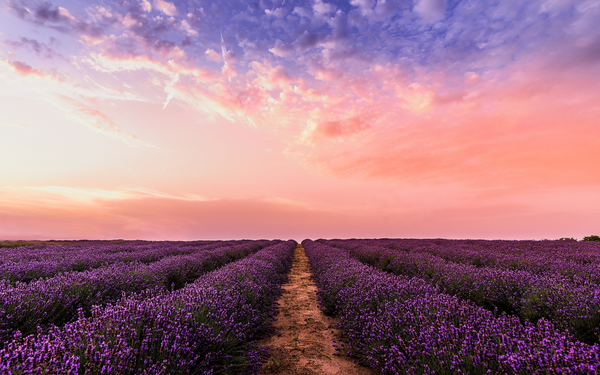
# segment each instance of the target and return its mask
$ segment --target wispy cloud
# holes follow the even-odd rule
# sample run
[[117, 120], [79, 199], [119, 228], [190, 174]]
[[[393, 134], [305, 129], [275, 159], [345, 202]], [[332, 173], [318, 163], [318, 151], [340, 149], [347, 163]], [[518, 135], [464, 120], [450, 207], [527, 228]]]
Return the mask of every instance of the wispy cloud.
[[59, 80], [63, 80], [54, 73], [48, 73], [34, 68], [28, 64], [24, 62], [18, 61], [12, 61], [0, 59], [0, 65], [8, 68], [17, 74], [23, 77], [30, 77], [47, 78]]
[[212, 201], [213, 199], [193, 194], [185, 194], [179, 195], [171, 194], [143, 187], [138, 187], [112, 190], [89, 188], [81, 188], [66, 186], [24, 186], [20, 187], [4, 187], [12, 191], [24, 193], [31, 191], [45, 193], [66, 199], [72, 202], [87, 203], [92, 203], [104, 200], [121, 200], [151, 198], [160, 198], [173, 200], [192, 201]]
[[84, 76], [83, 83], [72, 79], [64, 79], [53, 71], [36, 69], [27, 63], [15, 60], [11, 61], [0, 59], [0, 71], [11, 72], [5, 77], [3, 89], [14, 94], [17, 93], [46, 102], [65, 112], [68, 118], [78, 123], [82, 124], [99, 133], [111, 136], [132, 145], [141, 145], [154, 147], [135, 136], [126, 132], [112, 119], [100, 110], [94, 102], [98, 100], [144, 100], [137, 96], [117, 88], [99, 84], [89, 77]]
[[97, 132], [108, 135], [133, 145], [155, 147], [141, 140], [136, 136], [125, 132], [109, 117], [101, 111], [85, 104], [75, 99], [58, 94], [59, 101], [49, 101], [58, 108], [66, 112], [67, 116], [71, 119], [88, 127]]

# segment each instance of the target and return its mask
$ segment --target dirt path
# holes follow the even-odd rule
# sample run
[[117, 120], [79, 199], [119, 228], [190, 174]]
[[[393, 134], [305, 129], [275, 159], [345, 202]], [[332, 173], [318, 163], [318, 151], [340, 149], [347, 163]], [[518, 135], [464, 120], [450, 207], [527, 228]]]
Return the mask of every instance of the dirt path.
[[354, 364], [348, 356], [334, 356], [335, 351], [332, 342], [339, 334], [338, 330], [327, 328], [333, 323], [333, 319], [327, 316], [318, 309], [316, 295], [317, 287], [313, 281], [308, 259], [301, 245], [296, 248], [294, 261], [291, 272], [289, 282], [282, 287], [286, 290], [279, 301], [279, 313], [274, 324], [276, 331], [274, 335], [260, 342], [262, 345], [271, 347], [271, 357], [263, 367], [261, 373], [266, 374], [305, 375], [316, 374], [339, 375], [366, 375], [377, 374], [373, 370]]

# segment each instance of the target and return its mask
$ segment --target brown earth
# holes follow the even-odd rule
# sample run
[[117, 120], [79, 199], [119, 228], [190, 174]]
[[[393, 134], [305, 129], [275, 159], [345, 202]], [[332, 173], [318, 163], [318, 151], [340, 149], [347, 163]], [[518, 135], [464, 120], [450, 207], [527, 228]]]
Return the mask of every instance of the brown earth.
[[[340, 330], [327, 328], [334, 324], [334, 319], [324, 314], [318, 307], [316, 295], [317, 288], [313, 280], [308, 260], [302, 246], [298, 245], [295, 251], [295, 256], [288, 284], [283, 285], [284, 293], [278, 302], [279, 306], [279, 313], [274, 323], [275, 333], [271, 336], [261, 341], [261, 345], [270, 347], [271, 356], [262, 369], [261, 374], [307, 375], [316, 374], [339, 375], [366, 375], [377, 374], [374, 370], [356, 364], [346, 355], [334, 356], [335, 351], [332, 340], [339, 340]], [[339, 341], [337, 345], [341, 347]]]

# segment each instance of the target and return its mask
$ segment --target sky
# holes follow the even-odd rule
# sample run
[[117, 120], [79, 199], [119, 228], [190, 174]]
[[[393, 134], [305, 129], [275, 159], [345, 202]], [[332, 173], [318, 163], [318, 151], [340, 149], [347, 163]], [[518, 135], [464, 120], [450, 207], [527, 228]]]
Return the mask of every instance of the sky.
[[168, 240], [255, 238], [355, 238], [378, 237], [525, 239], [581, 237], [600, 233], [600, 33], [600, 3], [596, 0], [481, 0], [305, 0], [215, 1], [201, 0], [0, 0], [0, 239], [131, 239]]

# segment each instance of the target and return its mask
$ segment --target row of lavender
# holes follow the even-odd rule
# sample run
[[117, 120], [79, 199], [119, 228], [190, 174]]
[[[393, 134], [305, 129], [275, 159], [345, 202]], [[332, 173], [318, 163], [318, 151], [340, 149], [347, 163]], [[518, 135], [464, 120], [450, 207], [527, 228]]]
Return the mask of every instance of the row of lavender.
[[379, 239], [377, 240], [349, 240], [345, 242], [358, 242], [386, 247], [406, 252], [428, 253], [456, 263], [470, 264], [475, 266], [527, 271], [536, 274], [549, 274], [556, 273], [567, 277], [584, 279], [596, 283], [600, 283], [600, 242], [584, 241], [544, 240], [540, 241], [526, 240], [458, 240], [436, 239]]
[[210, 247], [198, 247], [194, 253], [164, 257], [155, 263], [145, 264], [136, 262], [128, 263], [116, 263], [90, 270], [79, 272], [66, 272], [47, 279], [33, 281], [28, 284], [18, 282], [14, 286], [5, 280], [0, 283], [0, 342], [6, 342], [18, 331], [25, 335], [36, 332], [39, 327], [45, 328], [51, 325], [60, 326], [76, 319], [80, 313], [89, 316], [93, 306], [114, 302], [123, 296], [149, 289], [179, 289], [186, 283], [193, 281], [201, 275], [231, 262], [242, 258], [274, 243], [273, 241], [238, 241], [214, 249]]
[[466, 373], [473, 374], [496, 373], [535, 374], [557, 373], [572, 374], [596, 374], [600, 368], [599, 347], [572, 340], [558, 330], [547, 320], [541, 319], [534, 325], [527, 322], [523, 325], [518, 318], [503, 313], [498, 315], [471, 303], [443, 293], [437, 288], [421, 279], [390, 274], [361, 263], [345, 250], [305, 239], [303, 243], [310, 261], [323, 311], [337, 315], [339, 327], [344, 331], [345, 339], [340, 349], [348, 352], [364, 364], [387, 374], [445, 374]]
[[[394, 246], [382, 247], [389, 241], [367, 240], [330, 241], [326, 243], [346, 249], [362, 262], [388, 272], [409, 277], [417, 277], [425, 280], [430, 284], [439, 286], [442, 292], [467, 300], [490, 310], [498, 310], [517, 316], [523, 321], [537, 322], [541, 318], [548, 319], [561, 330], [570, 331], [577, 339], [591, 344], [599, 342], [600, 326], [600, 285], [578, 277], [569, 277], [556, 272], [536, 273], [499, 267], [478, 267], [470, 263], [454, 263], [417, 248], [401, 250]], [[395, 244], [402, 244], [402, 240], [398, 240]], [[598, 264], [593, 265], [598, 268]]]
[[291, 266], [296, 241], [281, 241], [254, 254], [204, 275], [194, 282], [177, 291], [145, 292], [124, 297], [114, 304], [103, 307], [94, 306], [91, 317], [81, 316], [77, 321], [67, 324], [61, 329], [53, 327], [47, 332], [22, 338], [18, 336], [0, 352], [0, 373], [14, 375], [31, 373], [62, 374], [203, 374], [257, 372], [266, 352], [255, 341], [264, 336], [276, 311], [276, 302]]
[[104, 265], [121, 262], [126, 263], [132, 262], [149, 263], [157, 261], [168, 256], [190, 254], [201, 249], [208, 250], [231, 245], [237, 241], [158, 242], [142, 241], [113, 242], [91, 241], [81, 241], [66, 245], [40, 245], [28, 246], [6, 249], [0, 249], [0, 279], [8, 280], [12, 283], [21, 282], [29, 282], [40, 278], [51, 277], [60, 273], [71, 271], [82, 271], [99, 267]]

